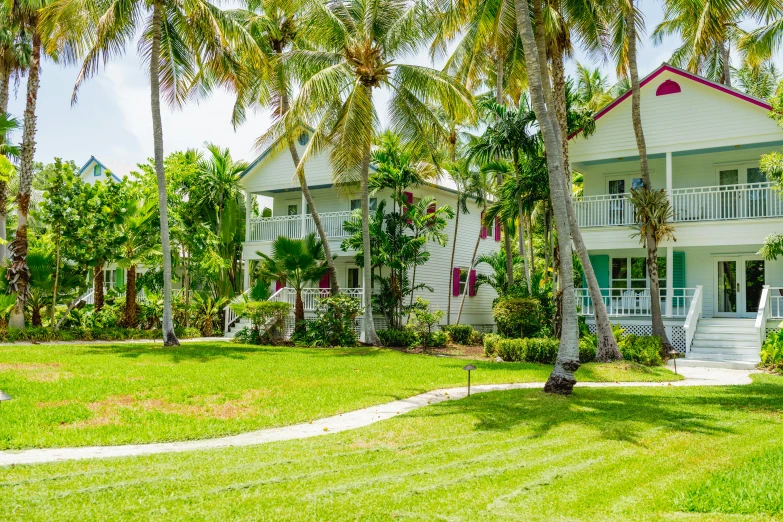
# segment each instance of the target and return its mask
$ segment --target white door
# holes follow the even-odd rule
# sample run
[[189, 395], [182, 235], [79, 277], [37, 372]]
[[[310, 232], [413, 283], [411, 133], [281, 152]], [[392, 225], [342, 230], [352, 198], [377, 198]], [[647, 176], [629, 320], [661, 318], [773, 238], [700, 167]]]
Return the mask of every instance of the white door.
[[751, 256], [732, 256], [715, 259], [715, 277], [713, 315], [717, 317], [755, 317], [758, 309], [761, 294], [765, 279], [765, 266], [764, 261], [757, 257]]

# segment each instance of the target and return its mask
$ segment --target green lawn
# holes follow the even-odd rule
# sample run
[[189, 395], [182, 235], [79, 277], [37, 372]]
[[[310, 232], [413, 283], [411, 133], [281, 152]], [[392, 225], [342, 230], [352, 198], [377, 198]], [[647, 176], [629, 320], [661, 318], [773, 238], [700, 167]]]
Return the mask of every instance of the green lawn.
[[[577, 389], [571, 398], [548, 396], [537, 390], [519, 390], [481, 394], [463, 400], [444, 402], [358, 430], [304, 440], [249, 447], [128, 459], [74, 462], [0, 470], [0, 520], [126, 519], [145, 520], [496, 520], [689, 520], [769, 520], [782, 518], [781, 504], [762, 500], [770, 495], [780, 497], [780, 460], [773, 454], [783, 446], [783, 377], [760, 375], [748, 386], [687, 388], [660, 387], [646, 388]], [[721, 488], [742, 488], [747, 494], [761, 498], [735, 507], [719, 500]], [[754, 487], [743, 484], [767, 470], [776, 474]]]
[[[0, 407], [0, 449], [133, 443], [204, 438], [302, 422], [410, 396], [432, 389], [466, 384], [465, 360], [421, 355], [410, 355], [391, 350], [358, 348], [333, 350], [278, 347], [261, 347], [215, 342], [207, 343], [187, 343], [173, 350], [156, 344], [1, 346], [0, 351], [0, 388], [15, 398]], [[546, 381], [551, 367], [524, 363], [496, 363], [475, 361], [474, 383]], [[651, 369], [624, 364], [610, 365], [589, 364], [577, 373], [580, 380], [642, 381], [674, 380], [678, 377], [664, 368]]]

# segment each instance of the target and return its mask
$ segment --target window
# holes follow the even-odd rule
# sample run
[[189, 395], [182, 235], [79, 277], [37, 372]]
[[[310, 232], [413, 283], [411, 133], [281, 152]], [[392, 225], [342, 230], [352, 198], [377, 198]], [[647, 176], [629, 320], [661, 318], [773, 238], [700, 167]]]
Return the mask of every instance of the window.
[[298, 206], [294, 204], [295, 205], [288, 205], [287, 214], [287, 215], [291, 216], [298, 215]]
[[[361, 199], [352, 199], [350, 202], [350, 207], [351, 211], [361, 209]], [[370, 211], [375, 211], [377, 208], [377, 198], [369, 198], [369, 207]]]
[[360, 273], [359, 268], [347, 268], [347, 288], [361, 288], [360, 279]]
[[469, 270], [468, 270], [464, 268], [460, 268], [460, 295], [462, 295], [466, 292], [467, 284], [468, 280]]
[[[649, 281], [646, 263], [646, 257], [631, 257], [627, 258], [612, 258], [611, 269], [611, 287], [614, 288], [641, 290], [649, 288]], [[658, 257], [659, 286], [661, 290], [661, 295], [665, 295], [666, 281], [666, 257]]]
[[116, 270], [108, 270], [104, 269], [104, 287], [108, 288], [112, 288], [116, 286], [117, 279], [116, 278]]
[[99, 177], [101, 174], [101, 168], [100, 166], [96, 164], [93, 168], [93, 173], [94, 177]]
[[624, 194], [631, 191], [629, 189], [640, 189], [643, 185], [643, 180], [639, 177], [630, 177], [626, 178], [614, 179], [608, 181], [608, 193], [614, 195]]

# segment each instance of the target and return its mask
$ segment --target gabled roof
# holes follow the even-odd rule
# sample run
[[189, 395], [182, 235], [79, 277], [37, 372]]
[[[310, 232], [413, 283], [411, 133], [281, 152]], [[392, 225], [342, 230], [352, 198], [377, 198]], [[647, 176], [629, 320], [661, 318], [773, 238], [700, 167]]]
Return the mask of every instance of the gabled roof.
[[99, 160], [92, 155], [91, 157], [84, 165], [79, 171], [79, 176], [81, 177], [87, 167], [90, 163], [94, 161], [96, 163], [106, 171], [109, 171], [112, 177], [115, 181], [120, 182], [120, 178], [115, 175], [112, 170], [107, 167]]
[[[770, 111], [773, 107], [766, 101], [749, 95], [736, 89], [732, 88], [668, 64], [664, 62], [663, 64], [646, 76], [640, 82], [640, 89], [664, 72], [670, 72], [693, 81], [712, 88], [750, 103]], [[618, 106], [632, 95], [632, 91], [628, 90], [596, 113], [594, 118], [596, 121]], [[571, 134], [568, 138], [571, 139], [581, 132], [581, 129]]]

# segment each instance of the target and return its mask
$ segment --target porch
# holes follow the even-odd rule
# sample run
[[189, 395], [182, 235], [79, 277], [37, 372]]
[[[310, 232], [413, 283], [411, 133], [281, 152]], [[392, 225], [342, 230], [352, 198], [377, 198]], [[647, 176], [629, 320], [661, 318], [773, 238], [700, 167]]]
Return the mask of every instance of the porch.
[[[311, 214], [302, 214], [300, 215], [288, 215], [269, 217], [252, 218], [248, 220], [246, 240], [250, 242], [272, 242], [280, 236], [296, 239], [300, 239], [311, 233], [316, 233], [317, 230]], [[344, 223], [351, 217], [351, 211], [319, 212], [320, 219], [328, 238], [333, 239], [343, 239], [351, 235], [344, 229]]]

